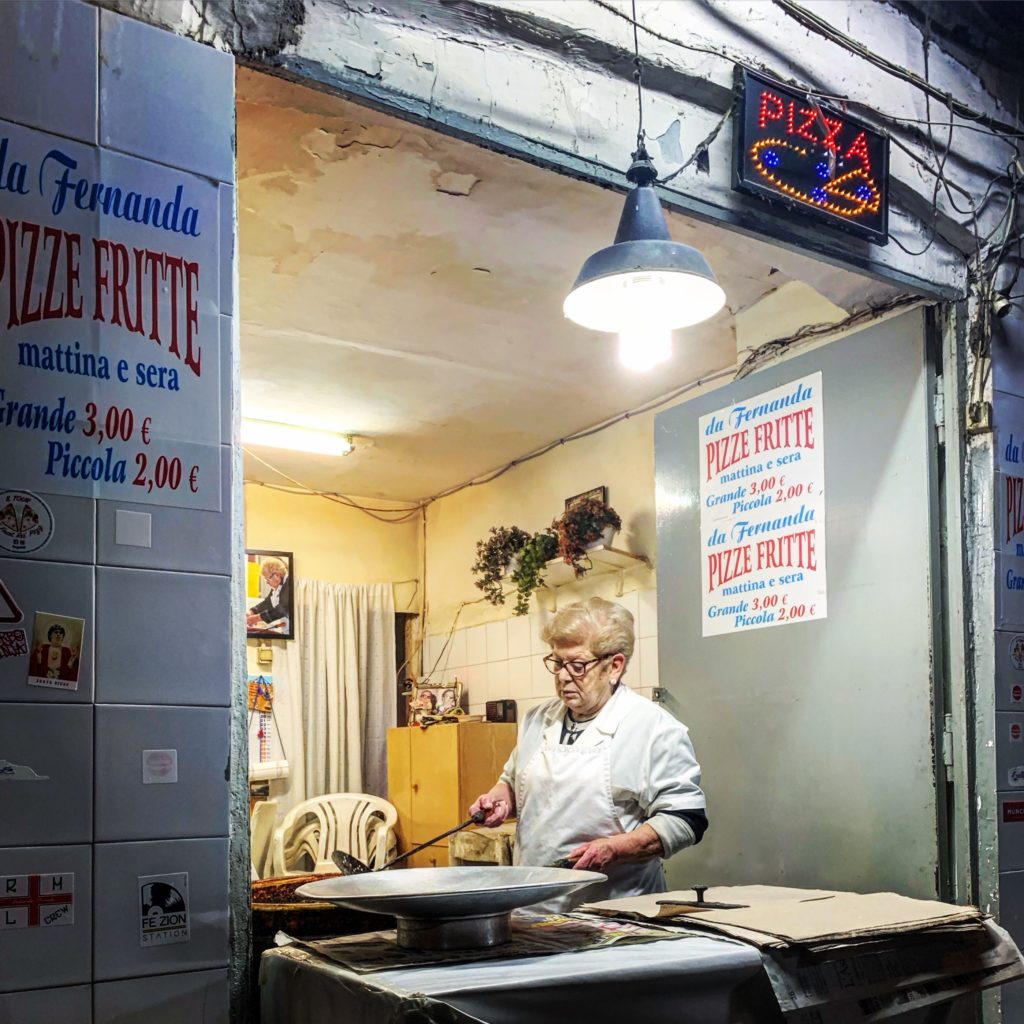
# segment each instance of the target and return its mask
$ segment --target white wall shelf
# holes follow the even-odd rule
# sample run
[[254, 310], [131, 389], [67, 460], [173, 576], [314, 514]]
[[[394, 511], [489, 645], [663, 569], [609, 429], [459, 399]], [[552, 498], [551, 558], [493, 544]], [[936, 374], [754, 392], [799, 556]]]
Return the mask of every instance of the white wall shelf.
[[551, 590], [598, 575], [602, 575], [612, 572], [622, 572], [642, 566], [652, 570], [653, 564], [647, 556], [633, 553], [610, 546], [598, 545], [587, 552], [593, 567], [578, 581], [572, 567], [559, 558], [547, 562], [544, 587]]

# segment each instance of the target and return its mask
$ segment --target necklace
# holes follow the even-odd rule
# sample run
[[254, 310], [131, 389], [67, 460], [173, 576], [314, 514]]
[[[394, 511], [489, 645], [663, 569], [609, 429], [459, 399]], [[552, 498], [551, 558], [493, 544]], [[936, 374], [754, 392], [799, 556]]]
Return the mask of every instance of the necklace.
[[573, 716], [571, 712], [567, 709], [563, 717], [562, 729], [560, 739], [560, 743], [567, 745], [572, 745], [583, 733], [588, 725], [597, 715], [592, 715], [586, 718], [578, 719]]

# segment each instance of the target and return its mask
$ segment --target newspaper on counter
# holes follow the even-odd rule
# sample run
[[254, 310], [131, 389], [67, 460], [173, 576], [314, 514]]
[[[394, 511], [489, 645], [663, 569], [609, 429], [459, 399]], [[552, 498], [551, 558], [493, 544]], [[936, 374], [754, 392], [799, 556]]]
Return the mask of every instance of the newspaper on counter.
[[609, 946], [687, 938], [684, 932], [655, 925], [580, 917], [573, 915], [539, 914], [526, 911], [514, 911], [511, 920], [512, 937], [509, 942], [490, 947], [464, 950], [430, 950], [408, 949], [398, 946], [395, 929], [352, 935], [326, 940], [292, 940], [289, 944], [312, 951], [357, 973], [366, 974], [389, 970], [444, 964], [472, 963], [492, 959], [507, 959], [531, 957], [602, 948]]

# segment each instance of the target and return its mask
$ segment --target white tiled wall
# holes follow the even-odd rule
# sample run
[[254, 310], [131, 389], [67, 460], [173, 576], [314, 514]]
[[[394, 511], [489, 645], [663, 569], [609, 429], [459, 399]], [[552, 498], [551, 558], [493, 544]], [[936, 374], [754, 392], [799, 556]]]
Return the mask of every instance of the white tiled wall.
[[[463, 704], [471, 714], [484, 714], [487, 700], [515, 699], [520, 719], [528, 708], [542, 703], [554, 695], [553, 678], [540, 659], [550, 650], [539, 637], [548, 613], [534, 612], [527, 616], [515, 616], [457, 630], [449, 639], [449, 632], [436, 631], [428, 635], [424, 653], [424, 672], [436, 664], [431, 679], [437, 683], [458, 680], [463, 683]], [[653, 687], [658, 686], [657, 607], [656, 589], [629, 592], [614, 599], [633, 613], [637, 636], [633, 658], [625, 676], [627, 683], [641, 695], [651, 698]]]
[[[9, 768], [0, 782], [0, 877], [58, 875], [71, 886], [73, 914], [49, 921], [19, 909], [18, 927], [0, 927], [0, 1024], [125, 1024], [129, 1022], [227, 1024], [228, 1008], [228, 786], [230, 674], [231, 467], [234, 204], [234, 62], [232, 56], [76, 0], [58, 3], [0, 0], [0, 119], [9, 133], [41, 130], [74, 143], [80, 171], [91, 180], [188, 181], [206, 215], [199, 242], [204, 243], [199, 318], [207, 379], [220, 377], [220, 405], [193, 403], [174, 428], [185, 438], [192, 429], [221, 442], [221, 512], [202, 511], [46, 494], [55, 522], [54, 539], [37, 553], [0, 558], [0, 579], [17, 599], [30, 632], [37, 609], [86, 619], [77, 692], [27, 686], [27, 656], [0, 658], [0, 761], [21, 766], [14, 782]], [[142, 946], [140, 879], [187, 874], [191, 931], [188, 940]], [[144, 750], [151, 770], [171, 750], [177, 755], [177, 783], [143, 776]], [[0, 456], [0, 490], [25, 485], [10, 476], [12, 462]], [[78, 227], [99, 235], [99, 215]], [[36, 899], [41, 882], [18, 881]], [[0, 192], [0, 217], [11, 209]]]

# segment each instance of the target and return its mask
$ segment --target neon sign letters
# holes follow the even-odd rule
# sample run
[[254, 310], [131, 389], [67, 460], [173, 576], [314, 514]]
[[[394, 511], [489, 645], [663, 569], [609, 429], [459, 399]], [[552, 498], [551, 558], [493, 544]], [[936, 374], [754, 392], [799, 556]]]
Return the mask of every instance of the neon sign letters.
[[743, 70], [741, 114], [736, 133], [735, 187], [768, 199], [784, 202], [791, 208], [882, 244], [887, 240], [888, 202], [888, 139], [884, 134], [809, 96]]

